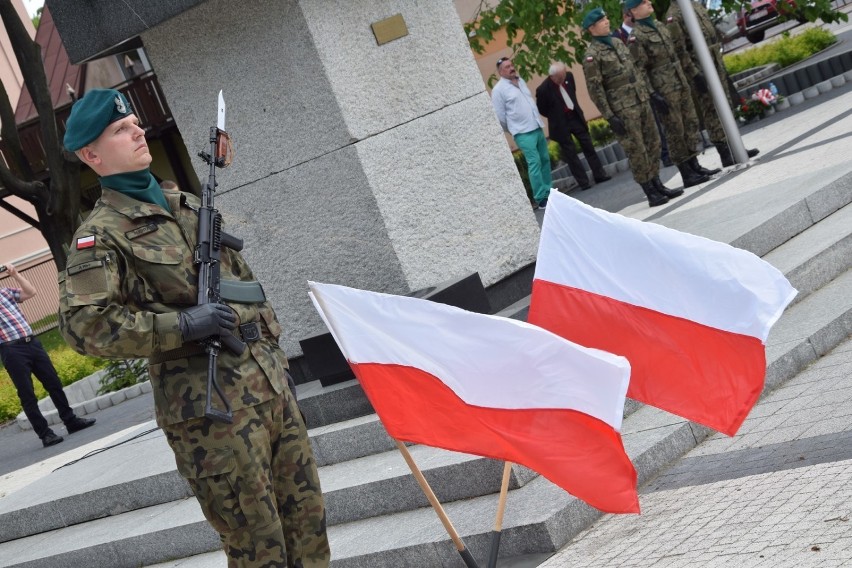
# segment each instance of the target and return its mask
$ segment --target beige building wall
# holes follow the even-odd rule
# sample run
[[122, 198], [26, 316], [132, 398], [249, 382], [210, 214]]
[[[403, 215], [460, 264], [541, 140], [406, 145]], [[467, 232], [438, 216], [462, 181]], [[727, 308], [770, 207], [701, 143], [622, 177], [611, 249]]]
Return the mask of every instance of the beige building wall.
[[[485, 52], [481, 54], [473, 53], [475, 59], [486, 86], [490, 76], [496, 73], [496, 61], [501, 57], [512, 55], [512, 49], [506, 46], [506, 37], [505, 33], [496, 34], [494, 40], [487, 46]], [[588, 93], [585, 77], [581, 65], [576, 64], [571, 67], [577, 86], [577, 98], [587, 120], [592, 120], [601, 116], [600, 112], [591, 100]], [[481, 3], [481, 0], [454, 0], [455, 7], [463, 24], [473, 20]], [[526, 76], [521, 75], [534, 95], [536, 89], [546, 77], [539, 75]], [[516, 147], [508, 134], [507, 139], [512, 147]], [[493, 4], [496, 0], [489, 0], [486, 4]]]

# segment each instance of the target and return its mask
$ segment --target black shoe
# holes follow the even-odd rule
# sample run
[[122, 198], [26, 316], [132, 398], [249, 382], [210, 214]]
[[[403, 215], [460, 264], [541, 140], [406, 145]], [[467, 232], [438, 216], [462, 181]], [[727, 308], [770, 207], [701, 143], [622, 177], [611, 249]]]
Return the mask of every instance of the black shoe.
[[601, 173], [600, 175], [596, 175], [595, 174], [594, 179], [596, 183], [602, 183], [608, 181], [612, 179], [611, 176], [604, 174], [606, 173]]
[[709, 176], [714, 175], [722, 171], [719, 169], [709, 169], [705, 168], [698, 162], [697, 157], [691, 157], [687, 162], [692, 169], [697, 173], [702, 175]]
[[82, 418], [76, 417], [70, 421], [65, 424], [67, 429], [69, 433], [74, 433], [89, 427], [95, 424], [96, 419], [92, 418]]
[[[725, 143], [716, 143], [715, 145], [720, 156], [723, 167], [728, 167], [734, 165], [734, 160], [729, 146]], [[746, 149], [748, 158], [752, 158], [759, 154], [759, 149]]]
[[648, 199], [649, 207], [655, 207], [668, 203], [669, 198], [658, 192], [653, 181], [651, 181], [640, 184]]
[[653, 178], [652, 182], [657, 192], [669, 198], [677, 197], [683, 194], [684, 190], [680, 188], [674, 190], [670, 189], [663, 185], [663, 184], [658, 176]]
[[729, 167], [735, 164], [729, 146], [725, 143], [720, 143], [715, 144], [717, 150], [720, 156], [723, 167]]
[[51, 430], [43, 437], [41, 439], [44, 447], [52, 446], [57, 444], [63, 442], [64, 438], [56, 434]]
[[660, 159], [664, 167], [672, 167], [675, 165], [668, 156], [666, 156]]
[[710, 178], [696, 172], [689, 166], [686, 161], [676, 165], [681, 174], [684, 186], [684, 188], [691, 187], [709, 181]]
[[538, 208], [541, 209], [545, 209], [547, 204], [548, 198], [543, 198], [538, 204]]
[[580, 187], [580, 189], [584, 191], [587, 190], [591, 188], [591, 184], [588, 182], [584, 183], [581, 183], [579, 187]]

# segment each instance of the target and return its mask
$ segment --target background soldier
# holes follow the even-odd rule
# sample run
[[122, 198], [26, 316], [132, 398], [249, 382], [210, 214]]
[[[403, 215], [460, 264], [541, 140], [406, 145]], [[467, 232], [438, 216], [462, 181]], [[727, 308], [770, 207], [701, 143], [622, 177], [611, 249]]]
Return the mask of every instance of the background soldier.
[[[693, 89], [692, 93], [696, 111], [699, 118], [708, 132], [711, 141], [719, 153], [723, 167], [733, 166], [734, 161], [726, 141], [726, 136], [710, 93], [706, 90]], [[706, 9], [702, 4], [693, 2], [693, 7], [717, 72], [723, 85], [727, 85], [730, 81], [721, 54], [721, 42], [716, 29]], [[695, 49], [684, 24], [682, 11], [676, 1], [672, 1], [666, 17], [666, 28], [676, 43], [685, 46], [696, 70], [701, 68]], [[756, 149], [747, 149], [748, 157], [755, 157], [760, 151]]]
[[[63, 143], [99, 175], [103, 195], [73, 237], [66, 270], [60, 274], [60, 328], [67, 342], [78, 352], [113, 358], [148, 358], [157, 420], [175, 454], [178, 471], [190, 484], [209, 523], [220, 533], [230, 567], [288, 566], [292, 568], [327, 567], [330, 561], [323, 498], [305, 426], [287, 383], [287, 359], [277, 343], [282, 328], [241, 254], [221, 248], [221, 280], [239, 281], [261, 295], [222, 294], [222, 303], [196, 305], [198, 270], [193, 258], [197, 235], [199, 199], [189, 194], [160, 188], [148, 168], [152, 160], [142, 130], [126, 98], [115, 89], [92, 90], [74, 104]], [[205, 418], [208, 356], [198, 340], [234, 334], [248, 345], [240, 356], [223, 348], [218, 357], [218, 381], [233, 410], [233, 424]]]
[[709, 180], [709, 176], [721, 170], [706, 170], [698, 163], [696, 147], [698, 141], [699, 123], [691, 96], [692, 81], [698, 90], [707, 91], [707, 86], [703, 75], [695, 69], [684, 46], [676, 45], [666, 31], [653, 20], [653, 7], [649, 0], [626, 0], [625, 7], [629, 9], [636, 23], [633, 32], [636, 41], [629, 44], [630, 50], [640, 68], [646, 71], [652, 88], [651, 102], [662, 120], [669, 148], [670, 157], [680, 171], [685, 187], [693, 186]]
[[608, 19], [601, 8], [593, 8], [582, 19], [582, 26], [593, 37], [583, 57], [583, 66], [589, 92], [594, 103], [609, 122], [613, 132], [626, 152], [634, 178], [644, 191], [651, 207], [667, 203], [670, 197], [681, 195], [683, 190], [670, 190], [664, 186], [658, 176], [659, 170], [660, 141], [649, 104], [649, 90], [645, 74], [636, 68], [628, 50], [619, 39], [612, 38]]

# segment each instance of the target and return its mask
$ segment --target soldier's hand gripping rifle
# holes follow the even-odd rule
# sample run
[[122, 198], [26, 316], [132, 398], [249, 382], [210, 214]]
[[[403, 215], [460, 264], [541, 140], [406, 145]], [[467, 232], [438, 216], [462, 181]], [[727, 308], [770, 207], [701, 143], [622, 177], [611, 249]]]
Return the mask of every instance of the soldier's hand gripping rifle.
[[[216, 185], [216, 167], [226, 167], [226, 157], [228, 150], [228, 137], [224, 129], [225, 110], [223, 97], [220, 90], [219, 97], [219, 113], [217, 126], [211, 127], [209, 140], [210, 146], [210, 153], [200, 152], [200, 156], [209, 166], [209, 176], [207, 182], [202, 189], [201, 206], [198, 212], [198, 235], [194, 261], [199, 265], [198, 282], [198, 304], [220, 303], [220, 251], [223, 246], [239, 252], [243, 246], [242, 240], [223, 232], [221, 228], [222, 217], [214, 207], [214, 196]], [[234, 420], [230, 405], [219, 385], [216, 376], [216, 361], [222, 345], [237, 355], [241, 355], [247, 346], [234, 335], [227, 334], [220, 337], [214, 336], [206, 338], [202, 342], [208, 355], [208, 367], [205, 417], [230, 423]], [[224, 411], [214, 407], [212, 403], [212, 394], [214, 390], [224, 406]]]

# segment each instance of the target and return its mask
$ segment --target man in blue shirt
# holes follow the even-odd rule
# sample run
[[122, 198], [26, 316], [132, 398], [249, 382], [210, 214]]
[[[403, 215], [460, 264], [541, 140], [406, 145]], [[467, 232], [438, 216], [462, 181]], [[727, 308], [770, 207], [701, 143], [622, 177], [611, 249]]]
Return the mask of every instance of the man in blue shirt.
[[532, 95], [526, 84], [519, 76], [510, 58], [504, 57], [497, 60], [497, 71], [501, 78], [492, 90], [492, 104], [503, 130], [510, 133], [523, 154], [528, 167], [529, 180], [535, 202], [534, 207], [545, 208], [552, 185], [550, 157], [543, 129], [544, 125]]
[[27, 279], [20, 275], [13, 265], [7, 267], [10, 276], [17, 282], [19, 288], [0, 287], [0, 357], [16, 389], [24, 411], [36, 433], [45, 447], [54, 445], [63, 441], [62, 437], [53, 432], [39, 409], [31, 377], [33, 373], [42, 383], [52, 400], [69, 433], [75, 432], [91, 426], [96, 422], [94, 418], [80, 418], [75, 415], [69, 404], [61, 383], [52, 362], [26, 320], [18, 304], [36, 295], [36, 289]]

